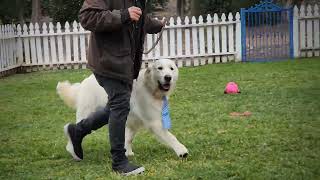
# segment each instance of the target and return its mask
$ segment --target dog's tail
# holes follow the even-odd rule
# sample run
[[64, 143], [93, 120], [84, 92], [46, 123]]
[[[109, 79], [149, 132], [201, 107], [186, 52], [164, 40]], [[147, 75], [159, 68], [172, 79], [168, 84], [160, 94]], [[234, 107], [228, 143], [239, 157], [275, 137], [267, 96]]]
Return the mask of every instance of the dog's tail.
[[80, 85], [80, 83], [76, 83], [72, 84], [68, 81], [63, 81], [65, 82], [58, 82], [57, 87], [56, 86], [57, 93], [67, 106], [72, 107], [70, 108], [76, 109], [77, 97]]

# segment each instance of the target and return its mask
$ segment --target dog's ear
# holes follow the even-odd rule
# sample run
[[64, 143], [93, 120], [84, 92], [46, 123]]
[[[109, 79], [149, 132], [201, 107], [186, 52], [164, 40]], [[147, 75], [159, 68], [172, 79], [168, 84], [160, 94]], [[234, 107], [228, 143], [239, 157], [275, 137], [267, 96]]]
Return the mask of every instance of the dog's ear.
[[147, 68], [145, 73], [148, 74], [151, 72], [151, 67], [149, 67]]
[[147, 67], [146, 72], [145, 70], [144, 77], [145, 79], [149, 79], [151, 75], [151, 67]]

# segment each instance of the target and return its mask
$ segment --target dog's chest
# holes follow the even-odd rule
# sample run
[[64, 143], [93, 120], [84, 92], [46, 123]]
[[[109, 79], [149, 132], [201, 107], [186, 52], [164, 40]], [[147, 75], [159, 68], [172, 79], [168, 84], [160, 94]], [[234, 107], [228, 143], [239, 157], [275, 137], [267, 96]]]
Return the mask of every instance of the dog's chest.
[[139, 119], [143, 121], [161, 120], [162, 101], [154, 99], [152, 96], [148, 97], [147, 96], [149, 95], [145, 95], [142, 97], [136, 98], [135, 101], [133, 101], [131, 106], [133, 114]]

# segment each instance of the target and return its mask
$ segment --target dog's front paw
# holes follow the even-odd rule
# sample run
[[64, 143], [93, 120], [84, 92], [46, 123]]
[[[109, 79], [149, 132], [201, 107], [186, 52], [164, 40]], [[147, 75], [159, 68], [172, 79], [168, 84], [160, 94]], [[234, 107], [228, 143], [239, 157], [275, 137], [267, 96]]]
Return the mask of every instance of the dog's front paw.
[[176, 152], [179, 157], [182, 158], [186, 158], [187, 157], [189, 153], [188, 154], [188, 149], [183, 145], [181, 143], [181, 145], [177, 150]]
[[130, 151], [126, 151], [125, 154], [127, 157], [132, 156], [134, 156], [134, 152], [132, 150]]

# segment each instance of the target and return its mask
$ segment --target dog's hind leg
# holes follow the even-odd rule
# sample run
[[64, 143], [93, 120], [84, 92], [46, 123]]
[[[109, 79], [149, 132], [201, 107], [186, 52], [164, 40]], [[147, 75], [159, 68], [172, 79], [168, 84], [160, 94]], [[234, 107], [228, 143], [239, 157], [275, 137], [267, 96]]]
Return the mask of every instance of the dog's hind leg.
[[156, 136], [160, 142], [162, 142], [173, 149], [179, 157], [183, 157], [183, 158], [187, 157], [188, 153], [188, 151], [186, 147], [178, 141], [176, 137], [166, 129], [163, 129], [161, 124], [154, 124], [150, 126], [151, 133], [152, 131]]

